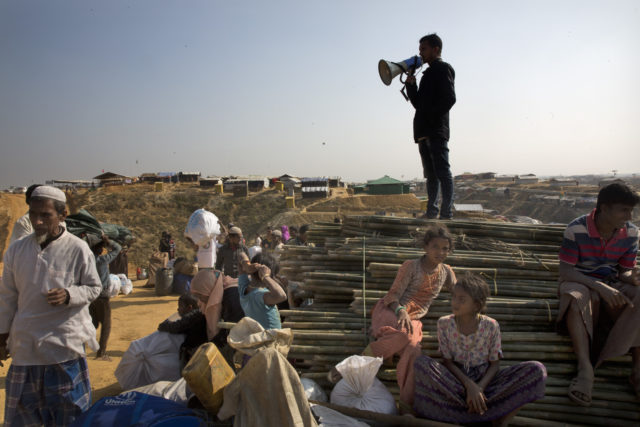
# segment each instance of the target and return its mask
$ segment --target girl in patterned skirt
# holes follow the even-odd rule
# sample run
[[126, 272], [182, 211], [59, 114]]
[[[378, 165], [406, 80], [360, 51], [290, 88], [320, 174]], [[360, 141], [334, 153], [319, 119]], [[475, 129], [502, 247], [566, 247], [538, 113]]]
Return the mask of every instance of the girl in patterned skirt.
[[455, 423], [491, 422], [499, 426], [506, 425], [522, 406], [543, 397], [545, 389], [546, 369], [539, 361], [524, 362], [499, 370], [499, 360], [502, 356], [500, 328], [497, 321], [482, 314], [490, 291], [488, 286], [480, 277], [467, 274], [453, 286], [451, 303], [453, 314], [441, 317], [438, 321], [437, 330], [440, 352], [443, 358], [443, 364], [423, 355], [417, 358], [415, 365], [415, 391], [414, 410], [418, 416], [440, 421]]
[[[362, 354], [368, 356], [381, 357], [389, 362], [397, 353], [400, 357], [396, 369], [397, 380], [400, 391], [401, 410], [412, 408], [414, 394], [414, 361], [421, 354], [422, 328], [421, 318], [426, 315], [432, 302], [443, 289], [451, 290], [456, 279], [451, 267], [443, 263], [453, 247], [452, 237], [444, 226], [433, 226], [426, 230], [423, 242], [425, 254], [421, 258], [405, 261], [399, 269], [395, 279], [388, 293], [374, 306], [371, 318], [371, 334], [375, 341], [368, 345]], [[339, 378], [339, 374], [335, 368], [329, 374], [329, 381], [336, 382]]]

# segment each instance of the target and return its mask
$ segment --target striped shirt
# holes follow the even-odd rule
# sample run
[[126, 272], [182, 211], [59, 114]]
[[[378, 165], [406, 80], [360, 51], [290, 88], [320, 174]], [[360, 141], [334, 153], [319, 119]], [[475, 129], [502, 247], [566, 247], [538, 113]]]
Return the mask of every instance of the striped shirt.
[[571, 222], [565, 231], [559, 255], [560, 261], [574, 266], [579, 271], [589, 276], [600, 279], [609, 278], [616, 278], [618, 274], [618, 268], [631, 269], [636, 266], [636, 257], [638, 249], [638, 228], [628, 221], [624, 228], [616, 230], [613, 236], [607, 242], [600, 236], [595, 223], [595, 208], [591, 213], [578, 218]]

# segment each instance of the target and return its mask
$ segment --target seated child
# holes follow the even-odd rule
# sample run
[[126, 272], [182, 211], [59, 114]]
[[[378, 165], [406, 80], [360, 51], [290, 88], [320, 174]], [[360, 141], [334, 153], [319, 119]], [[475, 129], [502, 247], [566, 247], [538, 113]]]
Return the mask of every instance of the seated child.
[[277, 304], [287, 300], [287, 295], [282, 284], [276, 276], [279, 270], [279, 264], [271, 254], [256, 254], [249, 264], [246, 255], [242, 253], [244, 257], [241, 263], [241, 273], [238, 279], [238, 286], [240, 302], [245, 315], [254, 319], [266, 329], [281, 329], [281, 320]]
[[545, 392], [546, 369], [539, 361], [524, 362], [499, 370], [499, 360], [502, 356], [500, 328], [497, 321], [482, 314], [490, 291], [488, 285], [478, 276], [468, 274], [454, 285], [451, 295], [452, 314], [439, 318], [437, 325], [439, 348], [443, 358], [442, 364], [424, 355], [417, 358], [415, 365], [415, 389], [414, 410], [418, 416], [440, 421], [458, 424], [462, 423], [491, 422], [495, 425], [506, 425], [522, 406], [543, 397]]
[[178, 312], [182, 318], [175, 321], [166, 320], [159, 324], [158, 329], [160, 331], [176, 334], [186, 334], [185, 339], [180, 348], [179, 353], [181, 371], [200, 345], [208, 341], [207, 336], [207, 326], [205, 317], [199, 309], [196, 298], [190, 294], [184, 294], [179, 297], [178, 304]]

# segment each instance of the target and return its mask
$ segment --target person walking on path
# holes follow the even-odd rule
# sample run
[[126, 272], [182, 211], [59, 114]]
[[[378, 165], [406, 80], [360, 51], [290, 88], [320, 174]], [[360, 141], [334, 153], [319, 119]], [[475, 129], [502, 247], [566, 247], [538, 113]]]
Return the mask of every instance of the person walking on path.
[[[441, 59], [442, 47], [442, 40], [437, 34], [430, 34], [421, 38], [419, 44], [419, 53], [424, 63], [429, 65], [421, 78], [419, 88], [416, 83], [415, 75], [408, 76], [406, 80], [407, 96], [416, 110], [413, 122], [414, 141], [418, 144], [424, 175], [427, 180], [428, 205], [425, 216], [432, 219], [437, 218], [439, 213], [440, 219], [452, 219], [453, 197], [453, 179], [450, 168], [448, 142], [450, 137], [449, 112], [456, 101], [454, 84], [455, 72], [453, 68]], [[442, 204], [438, 207], [437, 200], [440, 191], [442, 195]]]
[[60, 224], [66, 217], [66, 197], [61, 190], [48, 186], [40, 186], [33, 191], [29, 205], [29, 217], [35, 232], [13, 243], [4, 256], [3, 278], [0, 284], [0, 360], [6, 360], [10, 352], [12, 360], [6, 379], [5, 426], [42, 425], [68, 425], [91, 405], [91, 390], [84, 346], [87, 341], [96, 348], [95, 331], [88, 310], [89, 303], [99, 296], [102, 286], [95, 265], [95, 257], [86, 243], [70, 233]]
[[[122, 248], [117, 242], [111, 240], [103, 233], [102, 241], [92, 248], [94, 254], [96, 258], [96, 266], [102, 285], [102, 291], [99, 296], [89, 306], [89, 312], [91, 316], [94, 327], [101, 325], [101, 330], [99, 344], [100, 347], [97, 352], [96, 359], [100, 358], [106, 361], [111, 361], [106, 352], [107, 344], [111, 329], [111, 313], [110, 298], [108, 292], [110, 277], [109, 265], [118, 255]], [[101, 254], [105, 248], [110, 250], [105, 254]]]

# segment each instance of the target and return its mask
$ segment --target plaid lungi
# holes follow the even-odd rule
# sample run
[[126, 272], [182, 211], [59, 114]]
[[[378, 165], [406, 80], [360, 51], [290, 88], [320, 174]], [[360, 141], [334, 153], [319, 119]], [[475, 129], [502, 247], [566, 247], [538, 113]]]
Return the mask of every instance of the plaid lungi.
[[6, 379], [5, 426], [65, 426], [70, 424], [76, 417], [89, 408], [91, 401], [91, 389], [86, 359], [83, 357], [65, 362], [59, 364], [49, 365], [18, 366], [13, 363], [9, 368]]

